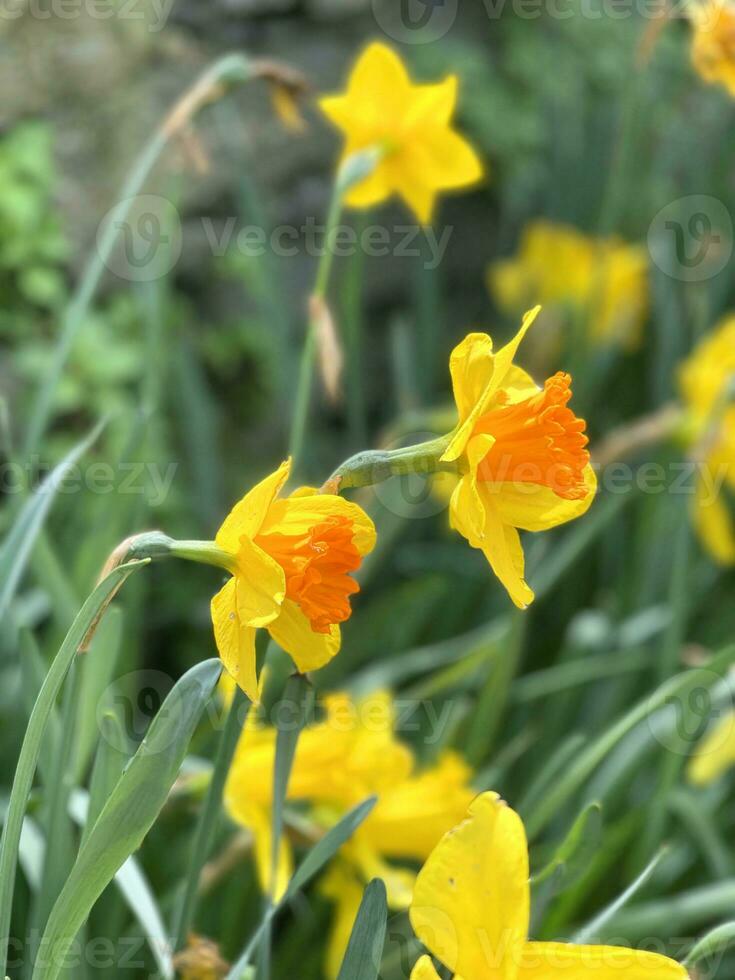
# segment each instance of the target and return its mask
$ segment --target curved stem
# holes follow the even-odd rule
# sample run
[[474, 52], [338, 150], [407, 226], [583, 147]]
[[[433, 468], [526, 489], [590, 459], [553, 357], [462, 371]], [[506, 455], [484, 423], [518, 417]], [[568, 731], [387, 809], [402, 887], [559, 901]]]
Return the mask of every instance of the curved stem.
[[424, 443], [392, 450], [372, 450], [359, 453], [349, 459], [336, 470], [322, 488], [322, 492], [337, 493], [345, 489], [366, 487], [382, 482], [395, 475], [420, 474], [428, 474], [436, 472], [459, 472], [458, 462], [443, 462], [441, 457], [447, 446], [450, 436], [446, 435]]

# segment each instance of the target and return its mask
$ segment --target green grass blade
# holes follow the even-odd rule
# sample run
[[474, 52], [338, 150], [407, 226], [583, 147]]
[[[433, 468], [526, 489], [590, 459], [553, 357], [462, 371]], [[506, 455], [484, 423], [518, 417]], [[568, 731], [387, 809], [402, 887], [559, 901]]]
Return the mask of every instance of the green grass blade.
[[[167, 930], [152, 889], [137, 860], [131, 855], [115, 874], [114, 882], [130, 911], [141, 927], [157, 963], [159, 971], [164, 980], [170, 980], [174, 974]], [[83, 790], [76, 790], [72, 795], [70, 802], [70, 813], [75, 821], [84, 828], [84, 842], [96, 819], [96, 815], [92, 808], [92, 800]]]
[[602, 826], [602, 808], [599, 803], [594, 802], [585, 807], [579, 815], [549, 863], [531, 878], [532, 885], [539, 885], [553, 875], [563, 876], [566, 884], [574, 869], [585, 864], [599, 844]]
[[128, 576], [136, 569], [145, 566], [145, 561], [119, 566], [99, 584], [80, 610], [50, 668], [35, 704], [27, 727], [14, 778], [7, 818], [0, 847], [0, 975], [4, 975], [19, 842], [25, 810], [32, 786], [48, 718], [52, 714], [59, 691], [80, 645], [89, 631]]
[[577, 932], [574, 938], [575, 943], [584, 944], [597, 939], [604, 928], [617, 914], [640, 890], [648, 881], [667, 852], [668, 848], [662, 848], [626, 890], [611, 903], [598, 915], [585, 926]]
[[379, 973], [384, 945], [387, 922], [387, 902], [385, 884], [379, 879], [374, 879], [367, 886], [359, 909], [337, 980], [376, 980]]
[[730, 647], [718, 654], [707, 666], [687, 671], [673, 678], [640, 702], [582, 752], [576, 760], [528, 818], [527, 827], [529, 838], [535, 838], [547, 825], [559, 810], [582, 785], [589, 776], [615, 746], [639, 724], [659, 709], [674, 702], [684, 703], [688, 694], [698, 688], [709, 688], [718, 674], [722, 674], [735, 659], [735, 647]]
[[684, 961], [684, 966], [688, 968], [693, 967], [699, 962], [710, 957], [716, 956], [735, 943], [735, 921], [730, 921], [711, 930], [695, 945]]
[[5, 616], [27, 564], [36, 539], [41, 529], [58, 490], [70, 470], [95, 442], [103, 429], [105, 423], [101, 422], [61, 460], [25, 503], [0, 549], [0, 622]]
[[281, 901], [271, 909], [252, 937], [243, 953], [236, 962], [227, 975], [226, 980], [241, 980], [250, 963], [252, 953], [268, 923], [279, 909], [309, 883], [351, 837], [368, 816], [377, 802], [377, 797], [371, 797], [350, 811], [313, 846], [295, 872]]
[[64, 950], [77, 934], [97, 899], [125, 861], [140, 845], [156, 819], [178, 774], [195, 727], [207, 702], [213, 693], [221, 672], [221, 663], [216, 658], [196, 665], [177, 682], [154, 719], [144, 740], [119, 780], [90, 833], [52, 910], [41, 944], [42, 955], [35, 964], [32, 980], [55, 980], [61, 968]]
[[207, 858], [217, 819], [221, 811], [223, 793], [225, 784], [250, 704], [243, 692], [237, 686], [220, 739], [212, 775], [195, 833], [187, 876], [174, 930], [174, 949], [178, 950], [183, 946], [190, 931], [202, 869]]

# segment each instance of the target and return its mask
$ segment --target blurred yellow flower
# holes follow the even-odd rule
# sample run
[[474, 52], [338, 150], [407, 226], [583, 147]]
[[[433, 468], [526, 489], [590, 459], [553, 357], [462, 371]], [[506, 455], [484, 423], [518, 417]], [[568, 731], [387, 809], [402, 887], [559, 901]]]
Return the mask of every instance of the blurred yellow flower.
[[[374, 794], [379, 798], [373, 810], [342, 851], [322, 883], [323, 894], [337, 902], [327, 954], [327, 971], [330, 977], [337, 974], [366, 883], [376, 875], [386, 882], [389, 906], [395, 910], [408, 909], [416, 873], [409, 868], [391, 862], [423, 862], [442, 835], [462, 817], [474, 794], [469, 785], [471, 772], [459, 756], [447, 751], [433, 767], [420, 771], [411, 750], [395, 737], [395, 705], [389, 693], [379, 692], [356, 703], [346, 694], [334, 694], [325, 699], [325, 719], [304, 729], [299, 739], [286, 798], [307, 806], [303, 830], [320, 837], [350, 809]], [[282, 896], [291, 875], [293, 864], [290, 843], [283, 838], [275, 885], [271, 890], [272, 833], [271, 828], [272, 787], [276, 729], [261, 725], [252, 714], [246, 723], [225, 788], [225, 807], [232, 818], [252, 833], [259, 878], [264, 889]]]
[[233, 508], [216, 535], [215, 544], [232, 557], [232, 576], [211, 602], [211, 612], [217, 646], [223, 665], [253, 702], [258, 700], [255, 640], [257, 628], [265, 627], [276, 642], [291, 656], [302, 673], [323, 666], [338, 652], [341, 640], [339, 623], [346, 621], [351, 613], [349, 597], [360, 589], [350, 574], [358, 568], [363, 557], [374, 548], [375, 530], [372, 522], [360, 507], [336, 496], [320, 494], [311, 488], [303, 488], [284, 498], [277, 498], [290, 473], [290, 461], [285, 462], [272, 474], [256, 486]]
[[[549, 980], [556, 976], [573, 980], [622, 980], [687, 980], [685, 967], [660, 954], [609, 946], [574, 945], [560, 942], [529, 942], [528, 937], [530, 910], [529, 864], [526, 835], [521, 818], [494, 793], [489, 792], [477, 797], [470, 807], [466, 819], [441, 840], [418, 875], [410, 913], [413, 929], [424, 944], [459, 980]], [[411, 980], [440, 980], [429, 956], [422, 957], [414, 969]]]
[[174, 957], [174, 966], [181, 980], [222, 980], [229, 971], [230, 965], [221, 957], [218, 945], [207, 938], [193, 934], [188, 937], [187, 946]]
[[476, 183], [483, 173], [479, 158], [469, 143], [451, 128], [451, 123], [457, 101], [458, 81], [454, 75], [437, 84], [413, 85], [400, 58], [388, 46], [373, 42], [361, 55], [352, 70], [345, 94], [321, 98], [319, 103], [323, 112], [345, 135], [343, 160], [361, 150], [378, 147], [383, 155], [372, 173], [350, 190], [345, 199], [348, 205], [359, 208], [371, 207], [396, 194], [400, 195], [422, 223], [430, 222], [437, 194], [442, 191], [463, 188]]
[[705, 337], [683, 365], [680, 372], [680, 388], [687, 407], [686, 438], [699, 467], [693, 513], [695, 526], [702, 542], [714, 559], [721, 564], [735, 564], [735, 521], [727, 503], [725, 487], [735, 490], [735, 315], [730, 315], [723, 320]]
[[693, 23], [692, 54], [692, 63], [699, 74], [707, 83], [723, 85], [727, 89], [731, 96], [735, 96], [735, 6], [725, 0], [705, 0], [705, 2], [688, 4], [687, 9]]
[[524, 556], [517, 529], [533, 531], [547, 530], [584, 514], [594, 499], [597, 481], [590, 462], [584, 421], [577, 418], [567, 404], [571, 396], [570, 376], [559, 372], [539, 388], [527, 373], [512, 363], [521, 341], [538, 314], [539, 307], [527, 313], [516, 337], [495, 354], [488, 334], [471, 333], [451, 352], [450, 369], [459, 420], [441, 460], [458, 462], [463, 473], [450, 500], [450, 524], [476, 548], [480, 548], [515, 604], [524, 609], [535, 597], [524, 579]]
[[688, 777], [690, 782], [698, 786], [704, 786], [718, 779], [722, 774], [735, 765], [735, 711], [728, 711], [705, 735], [697, 747], [688, 766]]
[[638, 343], [648, 307], [649, 293], [646, 250], [641, 246], [628, 244], [617, 238], [592, 238], [569, 226], [539, 220], [529, 225], [523, 235], [518, 254], [512, 259], [499, 261], [491, 265], [488, 274], [489, 287], [500, 308], [514, 317], [536, 301], [553, 310], [567, 308], [584, 315], [592, 339], [601, 344], [617, 343], [630, 348]]

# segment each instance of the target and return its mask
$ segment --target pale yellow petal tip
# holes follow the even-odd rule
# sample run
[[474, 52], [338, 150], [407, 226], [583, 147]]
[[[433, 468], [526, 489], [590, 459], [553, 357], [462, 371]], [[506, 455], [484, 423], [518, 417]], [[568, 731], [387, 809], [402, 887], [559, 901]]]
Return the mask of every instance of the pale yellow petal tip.
[[415, 965], [412, 971], [410, 980], [439, 980], [439, 976], [437, 973], [429, 956], [422, 956]]

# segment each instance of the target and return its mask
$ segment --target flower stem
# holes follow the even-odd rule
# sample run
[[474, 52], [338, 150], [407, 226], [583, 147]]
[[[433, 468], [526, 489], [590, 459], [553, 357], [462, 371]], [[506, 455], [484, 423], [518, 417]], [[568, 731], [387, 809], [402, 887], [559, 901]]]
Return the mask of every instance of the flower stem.
[[441, 457], [449, 442], [448, 435], [424, 443], [392, 450], [372, 450], [359, 453], [344, 462], [332, 475], [322, 488], [322, 492], [337, 493], [345, 489], [366, 487], [382, 482], [395, 475], [420, 474], [428, 474], [436, 472], [459, 472], [458, 462], [442, 462]]
[[[338, 170], [329, 207], [327, 219], [325, 246], [319, 261], [312, 297], [311, 309], [317, 308], [318, 304], [312, 301], [325, 299], [333, 264], [335, 243], [345, 195], [350, 188], [372, 173], [385, 151], [375, 146], [359, 152], [347, 158]], [[300, 361], [289, 445], [289, 453], [296, 467], [302, 455], [311, 398], [313, 376], [317, 350], [317, 324], [314, 317], [310, 316]]]
[[178, 910], [174, 932], [174, 952], [184, 948], [192, 924], [202, 870], [206, 861], [220, 811], [225, 783], [235, 752], [243, 725], [249, 709], [249, 702], [240, 688], [236, 688], [220, 738], [213, 770], [207, 793], [196, 828], [184, 892]]

